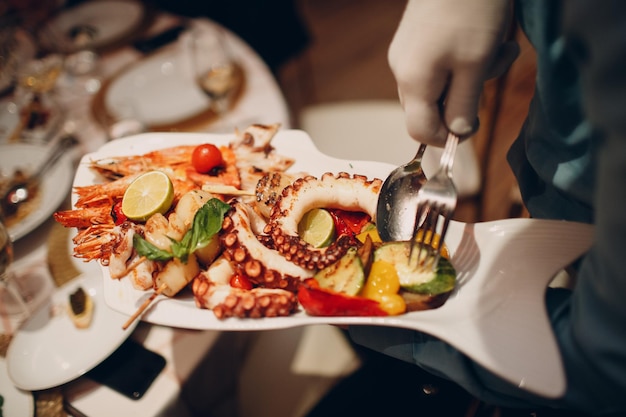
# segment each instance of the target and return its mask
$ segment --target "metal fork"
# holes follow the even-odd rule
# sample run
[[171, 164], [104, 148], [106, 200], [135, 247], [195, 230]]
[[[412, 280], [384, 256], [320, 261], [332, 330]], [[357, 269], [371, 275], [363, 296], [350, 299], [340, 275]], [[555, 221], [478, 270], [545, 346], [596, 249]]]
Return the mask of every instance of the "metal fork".
[[[441, 252], [448, 226], [456, 207], [457, 201], [457, 190], [452, 178], [452, 169], [455, 155], [459, 140], [458, 136], [450, 132], [447, 138], [445, 147], [440, 160], [440, 166], [438, 170], [419, 190], [417, 196], [417, 209], [414, 228], [410, 247], [409, 260], [413, 260], [413, 253], [417, 249], [417, 265], [423, 268], [430, 266], [435, 269], [441, 256]], [[438, 242], [436, 242], [435, 237], [440, 217], [444, 220]], [[424, 250], [426, 256], [421, 257]]]

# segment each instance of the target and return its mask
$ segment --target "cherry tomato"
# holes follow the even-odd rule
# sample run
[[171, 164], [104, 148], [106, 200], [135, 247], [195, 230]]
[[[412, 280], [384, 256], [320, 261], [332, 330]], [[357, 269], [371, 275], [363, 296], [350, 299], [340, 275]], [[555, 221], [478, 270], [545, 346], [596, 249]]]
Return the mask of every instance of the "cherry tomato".
[[231, 277], [230, 282], [230, 286], [236, 288], [247, 290], [252, 290], [253, 286], [251, 282], [246, 276], [240, 274], [236, 274]]
[[218, 147], [212, 144], [202, 144], [195, 148], [192, 155], [192, 164], [197, 172], [205, 174], [218, 167], [222, 167], [224, 164], [222, 154]]
[[112, 206], [111, 213], [110, 213], [116, 225], [119, 225], [123, 223], [129, 219], [123, 214], [121, 207], [121, 201], [119, 201]]

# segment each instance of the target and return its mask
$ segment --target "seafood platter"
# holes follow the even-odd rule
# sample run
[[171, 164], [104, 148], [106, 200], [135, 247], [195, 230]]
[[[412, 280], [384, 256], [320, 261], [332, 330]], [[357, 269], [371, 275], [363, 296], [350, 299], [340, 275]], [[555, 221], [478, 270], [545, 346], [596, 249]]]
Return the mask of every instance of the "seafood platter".
[[[472, 224], [451, 221], [441, 261], [435, 270], [416, 272], [409, 259], [408, 242], [381, 242], [375, 228], [375, 214], [380, 186], [394, 166], [380, 162], [339, 160], [320, 153], [306, 132], [280, 129], [279, 125], [253, 125], [231, 134], [181, 133], [147, 133], [113, 141], [81, 159], [73, 184], [72, 209], [54, 213], [55, 221], [78, 232], [73, 237], [73, 255], [87, 262], [97, 262], [102, 266], [104, 297], [108, 306], [129, 316], [129, 323], [138, 319], [162, 325], [194, 329], [231, 330], [267, 330], [321, 323], [390, 326], [421, 330], [447, 341], [493, 371], [516, 384], [523, 380], [529, 391], [558, 396], [565, 385], [558, 352], [543, 306], [544, 289], [553, 275], [590, 247], [591, 231], [586, 225], [524, 219]], [[533, 271], [528, 271], [528, 256], [534, 256]], [[151, 203], [144, 201], [150, 192], [158, 194]], [[438, 236], [424, 236], [435, 247]], [[531, 366], [522, 358], [533, 358], [538, 365]]]

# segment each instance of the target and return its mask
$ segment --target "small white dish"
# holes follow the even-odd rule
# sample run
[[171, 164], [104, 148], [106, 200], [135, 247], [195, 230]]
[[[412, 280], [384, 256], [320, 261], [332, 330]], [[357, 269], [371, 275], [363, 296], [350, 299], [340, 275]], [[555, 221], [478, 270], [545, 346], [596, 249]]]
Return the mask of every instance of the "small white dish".
[[[426, 332], [443, 339], [504, 379], [531, 392], [548, 397], [558, 397], [565, 391], [565, 378], [557, 345], [545, 310], [544, 297], [547, 285], [558, 272], [585, 252], [591, 246], [593, 229], [590, 225], [558, 221], [523, 219], [511, 219], [475, 224], [451, 222], [446, 239], [452, 262], [458, 272], [458, 287], [443, 306], [435, 310], [421, 311], [390, 317], [311, 317], [301, 311], [290, 317], [255, 319], [236, 319], [218, 320], [211, 311], [198, 309], [189, 293], [172, 298], [159, 296], [141, 318], [147, 322], [173, 327], [230, 331], [254, 331], [286, 328], [313, 324], [364, 325], [394, 326]], [[328, 157], [318, 151], [307, 134], [301, 131], [279, 131], [272, 143], [278, 153], [295, 158], [291, 171], [320, 175], [325, 172], [346, 172], [384, 179], [395, 166], [383, 163], [344, 160]], [[99, 182], [97, 175], [89, 169], [87, 162], [112, 156], [135, 155], [170, 146], [205, 143], [226, 144], [234, 139], [234, 135], [166, 133], [148, 133], [106, 143], [99, 151], [84, 156], [76, 174], [74, 185], [81, 186]], [[130, 280], [115, 280], [110, 277], [107, 267], [103, 267], [105, 301], [110, 307], [130, 316], [152, 293], [133, 289]]]
[[194, 81], [189, 60], [180, 42], [169, 46], [145, 58], [130, 67], [112, 80], [108, 86], [104, 98], [104, 105], [107, 112], [116, 120], [121, 120], [130, 118], [140, 120], [145, 126], [170, 125], [192, 117], [208, 109], [210, 104], [209, 98], [197, 87]]
[[[102, 278], [89, 273], [74, 280], [55, 291], [51, 301], [34, 313], [29, 320], [24, 323], [15, 335], [9, 346], [7, 354], [8, 373], [15, 386], [28, 390], [43, 390], [63, 384], [79, 377], [97, 365], [115, 351], [132, 332], [136, 324], [132, 325], [126, 330], [121, 329], [128, 316], [108, 308], [104, 300], [102, 286]], [[70, 293], [74, 292], [80, 285], [94, 300], [94, 315], [90, 326], [85, 329], [76, 329], [67, 312], [67, 305]]]
[[[41, 42], [47, 47], [55, 50], [66, 41], [73, 28], [83, 25], [94, 29], [93, 39], [85, 46], [96, 49], [103, 48], [121, 40], [130, 35], [140, 26], [144, 18], [144, 8], [141, 2], [128, 0], [99, 0], [84, 2], [63, 11], [53, 17], [43, 28], [40, 34]], [[54, 37], [59, 39], [52, 39]]]
[[[105, 82], [92, 101], [92, 113], [106, 126], [116, 121], [134, 119], [142, 123], [148, 130], [163, 131], [192, 131], [233, 132], [236, 127], [244, 128], [253, 123], [283, 123], [286, 127], [289, 122], [289, 110], [276, 80], [263, 60], [252, 48], [234, 33], [223, 28], [226, 42], [242, 71], [243, 78], [242, 89], [233, 106], [226, 114], [216, 117], [210, 106], [209, 98], [205, 96], [195, 84], [189, 54], [190, 32], [182, 32], [177, 41], [161, 48], [124, 68]], [[192, 19], [210, 24], [216, 24], [206, 19]]]
[[34, 398], [31, 392], [25, 391], [15, 387], [13, 383], [9, 378], [7, 370], [7, 364], [5, 359], [0, 356], [0, 396], [5, 400], [0, 408], [2, 415], [9, 417], [33, 417], [35, 412]]
[[[72, 184], [73, 172], [73, 165], [70, 155], [66, 153], [46, 174], [41, 185], [42, 194], [39, 199], [39, 206], [19, 222], [8, 227], [11, 240], [16, 241], [35, 229], [47, 220], [61, 204], [67, 196]], [[33, 172], [47, 154], [47, 148], [37, 145], [21, 144], [0, 144], [0, 176], [4, 177], [13, 175], [14, 170], [19, 168], [28, 173]]]

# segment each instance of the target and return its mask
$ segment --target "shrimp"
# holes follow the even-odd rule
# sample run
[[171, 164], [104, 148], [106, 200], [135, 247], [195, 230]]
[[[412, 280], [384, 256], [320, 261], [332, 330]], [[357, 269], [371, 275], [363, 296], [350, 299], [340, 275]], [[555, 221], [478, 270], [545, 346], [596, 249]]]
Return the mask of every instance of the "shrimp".
[[94, 225], [107, 225], [114, 226], [114, 222], [111, 216], [111, 205], [106, 206], [90, 207], [80, 209], [66, 210], [56, 212], [52, 215], [56, 221], [65, 227], [73, 227], [81, 229], [87, 228]]
[[121, 226], [99, 225], [93, 225], [84, 229], [80, 229], [76, 236], [72, 239], [74, 244], [73, 254], [76, 258], [80, 258], [85, 261], [98, 260], [104, 265], [108, 265], [110, 255], [115, 247], [123, 236], [123, 230]]
[[81, 208], [98, 205], [108, 204], [110, 208], [112, 202], [122, 198], [127, 188], [139, 174], [122, 177], [110, 182], [85, 186], [80, 186], [74, 187], [74, 192], [78, 197], [75, 204], [76, 207]]
[[191, 163], [191, 157], [195, 146], [191, 145], [184, 145], [182, 146], [170, 147], [146, 153], [142, 155], [124, 156], [114, 157], [97, 160], [92, 161], [90, 167], [105, 178], [112, 180], [130, 175], [141, 173], [149, 170], [163, 168], [172, 168]]
[[135, 176], [141, 173], [151, 170], [162, 170], [169, 174], [171, 181], [180, 181], [193, 184], [198, 188], [207, 183], [214, 183], [230, 185], [236, 187], [240, 186], [239, 171], [236, 162], [236, 154], [227, 146], [221, 146], [220, 149], [225, 165], [213, 175], [198, 173], [192, 165], [192, 155], [196, 145], [183, 145], [159, 150], [140, 155], [115, 157], [92, 161], [90, 167], [106, 179], [113, 181]]

